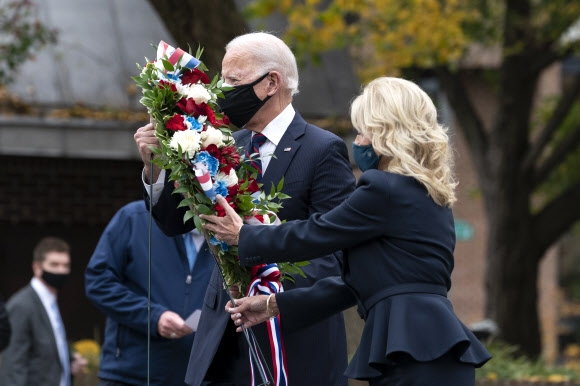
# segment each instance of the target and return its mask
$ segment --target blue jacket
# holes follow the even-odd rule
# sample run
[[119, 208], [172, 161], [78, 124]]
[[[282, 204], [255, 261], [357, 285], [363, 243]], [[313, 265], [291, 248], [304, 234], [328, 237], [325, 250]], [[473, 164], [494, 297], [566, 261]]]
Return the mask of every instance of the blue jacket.
[[[146, 384], [147, 369], [148, 295], [148, 253], [149, 215], [143, 201], [136, 201], [125, 206], [116, 213], [104, 231], [86, 269], [85, 276], [86, 295], [107, 317], [106, 329], [101, 354], [99, 377], [136, 385]], [[157, 324], [162, 313], [170, 309], [185, 319], [195, 310], [202, 308], [203, 299], [214, 264], [213, 259], [205, 243], [198, 254], [194, 268], [190, 271], [182, 236], [166, 237], [153, 222], [151, 249], [151, 320], [150, 385], [183, 385], [194, 334], [175, 340], [170, 340], [157, 335]]]

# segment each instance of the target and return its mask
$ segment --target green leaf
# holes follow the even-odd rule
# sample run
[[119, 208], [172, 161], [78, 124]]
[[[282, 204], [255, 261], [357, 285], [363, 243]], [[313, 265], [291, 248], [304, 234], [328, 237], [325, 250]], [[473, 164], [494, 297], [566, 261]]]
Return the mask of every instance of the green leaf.
[[185, 214], [183, 220], [184, 224], [185, 223], [192, 218], [194, 218], [196, 215], [194, 211], [192, 210], [188, 210]]
[[214, 213], [214, 211], [205, 205], [201, 204], [199, 205], [197, 205], [196, 208], [197, 209], [199, 213], [207, 215], [213, 215]]
[[165, 68], [165, 70], [172, 72], [176, 69], [175, 68], [167, 59], [162, 58], [161, 60], [164, 68]]
[[199, 216], [195, 216], [194, 219], [194, 223], [196, 228], [200, 234], [203, 234], [203, 231], [201, 219], [200, 220]]

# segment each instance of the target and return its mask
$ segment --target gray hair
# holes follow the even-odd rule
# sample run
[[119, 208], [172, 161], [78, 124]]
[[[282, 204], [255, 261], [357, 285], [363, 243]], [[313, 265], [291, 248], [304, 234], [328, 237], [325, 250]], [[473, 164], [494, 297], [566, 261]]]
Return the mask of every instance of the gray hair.
[[283, 84], [292, 95], [298, 94], [298, 89], [299, 79], [296, 58], [288, 46], [279, 38], [270, 33], [264, 32], [252, 32], [235, 38], [226, 45], [226, 52], [230, 49], [236, 49], [246, 53], [254, 59], [259, 73], [254, 75], [259, 76], [270, 71], [277, 71], [281, 74]]

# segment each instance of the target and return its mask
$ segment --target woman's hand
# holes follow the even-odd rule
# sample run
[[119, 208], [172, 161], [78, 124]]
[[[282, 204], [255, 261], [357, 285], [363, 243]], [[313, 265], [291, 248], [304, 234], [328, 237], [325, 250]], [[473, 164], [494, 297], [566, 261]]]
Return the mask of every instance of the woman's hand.
[[201, 214], [199, 217], [207, 222], [201, 226], [205, 229], [212, 232], [218, 240], [226, 242], [229, 245], [238, 245], [239, 232], [243, 224], [242, 220], [232, 207], [228, 203], [225, 198], [220, 195], [216, 196], [217, 201], [225, 210], [226, 215], [224, 217], [220, 217], [213, 215], [205, 215]]
[[227, 303], [225, 310], [231, 314], [231, 318], [237, 327], [236, 332], [242, 332], [242, 328], [249, 328], [253, 326], [264, 322], [270, 318], [278, 314], [278, 309], [275, 299], [275, 295], [271, 297], [267, 309], [267, 302], [269, 295], [256, 295], [235, 300], [236, 307], [232, 307], [231, 301]]

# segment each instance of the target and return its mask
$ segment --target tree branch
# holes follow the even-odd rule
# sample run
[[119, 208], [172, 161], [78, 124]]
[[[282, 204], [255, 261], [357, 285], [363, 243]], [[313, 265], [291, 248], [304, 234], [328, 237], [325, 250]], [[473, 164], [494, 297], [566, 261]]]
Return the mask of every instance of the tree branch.
[[166, 27], [176, 41], [179, 47], [187, 51], [187, 44], [190, 44], [193, 51], [197, 50], [197, 44], [205, 48], [202, 56], [202, 60], [209, 70], [210, 79], [215, 73], [219, 73], [222, 59], [225, 53], [225, 45], [236, 36], [248, 31], [247, 24], [238, 10], [234, 0], [226, 0], [201, 2], [196, 0], [149, 0], [163, 21]]
[[533, 217], [532, 233], [530, 238], [533, 242], [535, 247], [540, 250], [546, 250], [568, 229], [580, 218], [580, 205], [578, 205], [578, 197], [580, 197], [580, 182], [577, 182], [553, 200], [547, 205], [537, 214]]
[[528, 172], [532, 170], [538, 158], [551, 140], [554, 134], [560, 126], [568, 114], [577, 96], [580, 92], [580, 76], [577, 76], [574, 81], [570, 89], [566, 91], [564, 95], [560, 99], [554, 112], [546, 124], [537, 140], [528, 153], [524, 162], [524, 172]]
[[482, 122], [474, 108], [471, 102], [467, 91], [459, 74], [452, 74], [448, 68], [440, 67], [436, 69], [436, 74], [454, 110], [455, 115], [464, 134], [478, 170], [485, 172], [487, 171], [487, 165], [485, 161], [485, 157], [488, 147], [488, 140]]
[[540, 185], [553, 171], [556, 168], [567, 158], [569, 154], [577, 148], [580, 143], [580, 126], [577, 126], [570, 135], [565, 138], [555, 147], [550, 156], [541, 166], [533, 176], [532, 183], [532, 187], [534, 188]]

